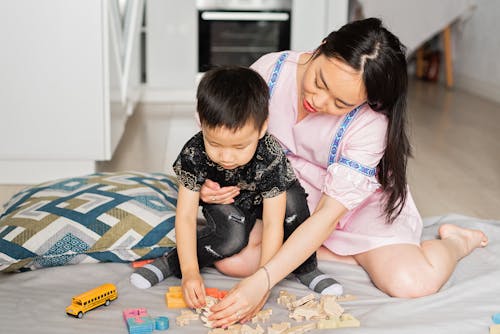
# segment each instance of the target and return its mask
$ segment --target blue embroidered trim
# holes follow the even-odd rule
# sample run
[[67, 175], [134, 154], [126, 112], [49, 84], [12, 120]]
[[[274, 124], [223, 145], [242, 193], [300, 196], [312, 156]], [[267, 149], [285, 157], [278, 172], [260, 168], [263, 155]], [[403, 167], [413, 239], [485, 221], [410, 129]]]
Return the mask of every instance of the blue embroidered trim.
[[341, 157], [338, 162], [340, 164], [344, 165], [353, 169], [365, 175], [370, 177], [375, 176], [376, 172], [376, 170], [377, 169], [364, 166], [348, 158], [342, 157]]
[[288, 56], [288, 52], [286, 52], [282, 54], [281, 55], [276, 63], [272, 73], [268, 84], [270, 96], [272, 96], [274, 89], [276, 83], [280, 73], [282, 66], [283, 63]]
[[328, 161], [328, 166], [335, 162], [335, 160], [340, 142], [349, 125], [350, 125], [352, 121], [358, 112], [364, 104], [362, 104], [349, 112], [345, 117], [340, 127], [337, 132], [331, 145], [329, 158]]

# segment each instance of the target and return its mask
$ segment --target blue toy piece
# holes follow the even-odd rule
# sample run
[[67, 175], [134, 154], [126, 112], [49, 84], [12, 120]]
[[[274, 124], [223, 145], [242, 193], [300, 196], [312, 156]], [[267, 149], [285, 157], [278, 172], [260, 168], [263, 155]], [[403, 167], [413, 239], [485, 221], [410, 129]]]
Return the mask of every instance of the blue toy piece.
[[154, 329], [155, 323], [151, 317], [147, 316], [143, 317], [130, 318], [126, 319], [129, 331], [130, 334], [148, 334], [152, 333]]
[[500, 324], [500, 313], [497, 313], [493, 315], [492, 318], [493, 322], [496, 324]]
[[125, 309], [123, 312], [123, 316], [128, 328], [129, 334], [151, 334], [155, 330], [167, 330], [169, 327], [169, 321], [168, 317], [162, 316], [154, 318], [154, 319], [148, 315], [146, 308], [135, 308], [133, 309]]
[[155, 318], [155, 329], [158, 330], [167, 330], [169, 327], [169, 318], [164, 316], [160, 316], [160, 317]]

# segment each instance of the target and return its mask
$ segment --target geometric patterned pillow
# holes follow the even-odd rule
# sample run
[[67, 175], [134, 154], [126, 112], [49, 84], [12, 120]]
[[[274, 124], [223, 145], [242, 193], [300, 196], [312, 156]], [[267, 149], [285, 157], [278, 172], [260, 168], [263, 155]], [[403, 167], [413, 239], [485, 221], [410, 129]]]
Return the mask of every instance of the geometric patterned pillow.
[[38, 268], [70, 264], [104, 262], [125, 262], [158, 257], [175, 246], [174, 222], [178, 188], [176, 178], [162, 173], [118, 172], [114, 173], [101, 173], [49, 182], [27, 188], [12, 197], [5, 207], [5, 211], [0, 217], [0, 271], [34, 270]]

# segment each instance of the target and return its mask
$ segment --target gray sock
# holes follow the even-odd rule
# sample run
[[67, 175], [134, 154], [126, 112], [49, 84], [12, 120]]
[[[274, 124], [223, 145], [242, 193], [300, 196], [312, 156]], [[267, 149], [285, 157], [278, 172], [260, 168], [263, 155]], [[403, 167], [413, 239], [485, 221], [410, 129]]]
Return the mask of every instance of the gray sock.
[[145, 289], [155, 285], [173, 274], [173, 272], [170, 267], [165, 256], [161, 256], [163, 257], [158, 258], [153, 262], [135, 270], [135, 271], [130, 277], [130, 282], [135, 286], [142, 289]]
[[336, 281], [333, 277], [325, 274], [317, 268], [312, 271], [308, 273], [302, 274], [296, 274], [296, 276], [303, 284], [307, 286], [312, 290], [316, 292], [320, 293], [324, 295], [342, 295], [343, 291], [342, 285]]

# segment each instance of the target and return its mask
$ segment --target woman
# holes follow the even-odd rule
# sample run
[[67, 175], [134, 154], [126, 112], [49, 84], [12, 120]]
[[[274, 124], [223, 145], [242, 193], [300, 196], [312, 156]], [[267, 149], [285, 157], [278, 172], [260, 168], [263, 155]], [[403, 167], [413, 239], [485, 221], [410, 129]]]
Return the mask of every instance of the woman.
[[[460, 259], [478, 247], [487, 245], [487, 237], [480, 231], [463, 229], [453, 225], [444, 225], [439, 228], [440, 239], [421, 242], [422, 221], [407, 187], [406, 166], [410, 151], [406, 127], [407, 67], [404, 47], [396, 37], [386, 29], [378, 19], [371, 18], [350, 23], [329, 35], [313, 53], [285, 52], [266, 55], [251, 66], [268, 81], [271, 92], [269, 130], [282, 144], [302, 185], [309, 195], [308, 202], [312, 215], [289, 237], [275, 256], [263, 267], [259, 268], [240, 265], [258, 257], [260, 236], [257, 225], [248, 247], [235, 256], [217, 263], [217, 269], [231, 275], [251, 275], [239, 283], [224, 300], [213, 307], [211, 319], [216, 327], [250, 319], [265, 303], [268, 290], [291, 272], [323, 244], [318, 256], [323, 259], [343, 259], [361, 265], [379, 289], [394, 297], [417, 297], [436, 293], [448, 279]], [[238, 192], [237, 188], [219, 188], [217, 184], [207, 182], [201, 191], [202, 200], [211, 203], [229, 203]]]

